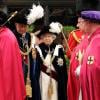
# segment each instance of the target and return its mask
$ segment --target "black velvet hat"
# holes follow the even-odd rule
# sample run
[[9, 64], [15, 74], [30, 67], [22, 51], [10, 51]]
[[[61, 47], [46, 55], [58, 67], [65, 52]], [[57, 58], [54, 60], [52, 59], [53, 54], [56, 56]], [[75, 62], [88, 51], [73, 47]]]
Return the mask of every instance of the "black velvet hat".
[[50, 27], [48, 26], [43, 26], [41, 29], [39, 34], [37, 34], [37, 38], [38, 36], [39, 38], [44, 35], [48, 33], [50, 34], [57, 35], [57, 33], [50, 32]]
[[27, 25], [27, 18], [26, 17], [29, 12], [29, 11], [25, 9], [23, 10], [16, 15], [13, 20], [15, 23], [18, 23]]

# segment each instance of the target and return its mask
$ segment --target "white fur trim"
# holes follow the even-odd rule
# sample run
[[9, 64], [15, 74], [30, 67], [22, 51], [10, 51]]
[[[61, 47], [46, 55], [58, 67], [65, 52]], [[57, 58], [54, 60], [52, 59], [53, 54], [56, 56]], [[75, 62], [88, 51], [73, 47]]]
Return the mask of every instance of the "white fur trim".
[[44, 58], [41, 50], [39, 46], [34, 47], [36, 48], [40, 55], [40, 56], [44, 62]]

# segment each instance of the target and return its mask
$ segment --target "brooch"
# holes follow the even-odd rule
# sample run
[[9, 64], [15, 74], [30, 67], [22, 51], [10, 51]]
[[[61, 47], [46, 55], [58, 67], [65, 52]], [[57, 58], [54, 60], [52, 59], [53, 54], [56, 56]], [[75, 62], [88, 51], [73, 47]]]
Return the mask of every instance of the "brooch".
[[81, 63], [83, 56], [83, 54], [80, 49], [76, 54], [76, 59]]
[[87, 64], [93, 64], [94, 62], [94, 56], [88, 56]]
[[57, 65], [62, 66], [63, 66], [64, 63], [62, 58], [58, 58], [57, 63]]

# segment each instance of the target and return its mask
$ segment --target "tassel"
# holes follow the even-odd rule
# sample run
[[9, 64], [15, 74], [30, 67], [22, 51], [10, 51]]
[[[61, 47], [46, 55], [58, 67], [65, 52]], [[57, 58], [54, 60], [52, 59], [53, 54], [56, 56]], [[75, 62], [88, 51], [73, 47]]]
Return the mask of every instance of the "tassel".
[[49, 83], [48, 90], [48, 99], [51, 100], [51, 99], [53, 92], [53, 85], [52, 80], [51, 78]]
[[32, 89], [31, 85], [29, 81], [31, 80], [27, 79], [26, 89], [26, 93], [27, 97], [30, 97], [31, 99], [32, 95]]

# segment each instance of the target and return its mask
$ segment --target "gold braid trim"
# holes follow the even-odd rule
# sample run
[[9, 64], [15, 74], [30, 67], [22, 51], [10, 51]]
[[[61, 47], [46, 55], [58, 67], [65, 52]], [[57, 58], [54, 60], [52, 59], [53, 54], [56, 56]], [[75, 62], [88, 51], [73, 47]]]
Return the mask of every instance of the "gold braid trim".
[[48, 100], [51, 100], [54, 90], [53, 92], [53, 85], [52, 80], [50, 75], [50, 80], [48, 88]]
[[22, 52], [24, 51], [20, 50], [21, 54], [25, 56], [27, 55], [28, 59], [28, 70], [26, 84], [26, 96], [31, 98], [32, 96], [32, 90], [30, 76], [30, 60], [29, 53], [31, 52], [32, 48], [32, 46], [30, 46], [30, 49], [27, 44], [27, 52]]
[[27, 44], [27, 50], [26, 54], [28, 54], [28, 70], [26, 83], [26, 96], [31, 98], [32, 96], [32, 90], [30, 77], [30, 59], [29, 54], [31, 50], [31, 46], [30, 49]]
[[77, 36], [73, 30], [72, 33], [72, 34], [75, 40], [79, 43], [80, 43], [80, 40]]

